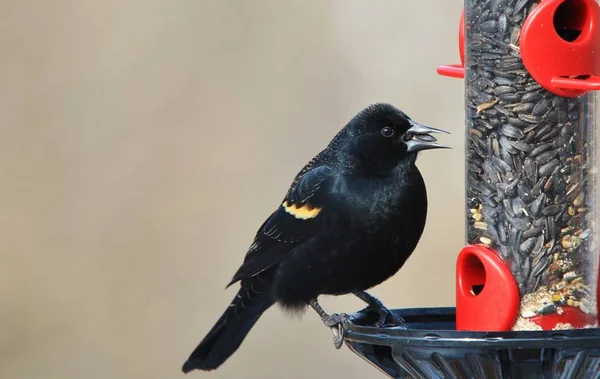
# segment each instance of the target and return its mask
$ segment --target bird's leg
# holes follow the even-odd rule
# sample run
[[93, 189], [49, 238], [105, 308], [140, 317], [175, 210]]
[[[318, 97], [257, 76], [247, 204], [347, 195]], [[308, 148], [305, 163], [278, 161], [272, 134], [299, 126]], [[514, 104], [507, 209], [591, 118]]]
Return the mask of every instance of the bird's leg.
[[[364, 291], [359, 292], [354, 292], [355, 297], [356, 296], [368, 304], [368, 308], [378, 313], [379, 319], [374, 326], [381, 327], [387, 324], [393, 326], [400, 326], [404, 325], [404, 321], [402, 318], [395, 315], [387, 308], [383, 304], [381, 301], [372, 295]], [[386, 319], [390, 321], [390, 323], [386, 323]]]
[[316, 299], [309, 301], [309, 304], [317, 313], [321, 318], [325, 326], [329, 327], [332, 330], [333, 334], [334, 345], [336, 349], [340, 349], [343, 343], [344, 336], [342, 322], [350, 320], [347, 314], [336, 314], [328, 315], [322, 308]]

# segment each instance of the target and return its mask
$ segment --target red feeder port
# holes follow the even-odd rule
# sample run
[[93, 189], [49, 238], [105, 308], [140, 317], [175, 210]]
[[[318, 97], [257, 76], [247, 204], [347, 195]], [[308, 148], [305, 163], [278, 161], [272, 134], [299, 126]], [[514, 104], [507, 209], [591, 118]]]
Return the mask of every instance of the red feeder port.
[[437, 68], [437, 72], [439, 75], [451, 77], [456, 78], [464, 78], [464, 62], [465, 58], [464, 39], [464, 8], [461, 14], [459, 26], [459, 51], [461, 63], [459, 64], [442, 65]]
[[[593, 90], [600, 90], [600, 32], [597, 25], [600, 20], [600, 6], [593, 0], [542, 0], [527, 18], [521, 32], [519, 46], [524, 65], [535, 80], [544, 88], [557, 95], [567, 97], [576, 97]], [[464, 66], [465, 56], [464, 35], [464, 8], [461, 13], [459, 29], [459, 51], [461, 63], [438, 66], [437, 71], [439, 75], [456, 78], [464, 78]]]
[[[518, 286], [508, 266], [495, 251], [482, 245], [471, 245], [464, 248], [458, 256], [456, 274], [456, 330], [481, 331], [507, 331], [511, 330], [518, 316], [521, 301]], [[538, 325], [544, 330], [553, 330], [560, 324], [568, 324], [576, 328], [582, 328], [595, 322], [595, 318], [583, 312], [578, 308], [570, 306], [563, 306], [560, 313], [555, 313], [548, 315], [539, 315], [527, 319]]]
[[464, 248], [458, 256], [456, 272], [457, 287], [456, 298], [456, 330], [483, 331], [507, 331], [511, 329], [518, 315], [520, 303], [520, 295], [518, 286], [509, 268], [496, 252], [482, 245], [471, 245]]
[[527, 18], [523, 25], [520, 37], [520, 48], [523, 64], [535, 80], [543, 87], [554, 94], [565, 97], [576, 97], [584, 94], [590, 90], [600, 90], [600, 31], [597, 26], [600, 19], [600, 6], [593, 0], [542, 0]]

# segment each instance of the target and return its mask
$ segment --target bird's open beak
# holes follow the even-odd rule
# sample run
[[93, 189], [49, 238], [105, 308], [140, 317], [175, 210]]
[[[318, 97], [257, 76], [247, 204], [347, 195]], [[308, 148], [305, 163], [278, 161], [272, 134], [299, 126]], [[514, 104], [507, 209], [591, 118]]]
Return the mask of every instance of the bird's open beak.
[[411, 120], [410, 120], [411, 128], [406, 133], [404, 138], [409, 152], [416, 152], [427, 149], [450, 148], [450, 147], [438, 144], [436, 138], [430, 135], [430, 133], [439, 133], [450, 134], [449, 132], [431, 127], [419, 124]]

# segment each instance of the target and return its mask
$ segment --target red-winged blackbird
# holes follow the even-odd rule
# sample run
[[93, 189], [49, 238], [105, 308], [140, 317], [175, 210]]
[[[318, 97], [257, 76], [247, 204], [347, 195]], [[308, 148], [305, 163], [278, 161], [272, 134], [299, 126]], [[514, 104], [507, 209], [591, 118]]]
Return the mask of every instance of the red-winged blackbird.
[[301, 312], [309, 305], [320, 315], [325, 325], [333, 328], [348, 316], [341, 314], [327, 315], [316, 302], [319, 295], [341, 295], [353, 293], [380, 314], [378, 326], [389, 320], [396, 324], [403, 323], [374, 297], [364, 291], [385, 281], [399, 270], [414, 250], [423, 232], [427, 211], [427, 196], [424, 181], [415, 163], [419, 150], [443, 148], [430, 133], [445, 131], [418, 124], [398, 109], [388, 104], [374, 104], [362, 110], [335, 136], [328, 146], [306, 165], [295, 178], [279, 207], [261, 226], [240, 267], [227, 287], [236, 282], [241, 281], [241, 288], [225, 312], [183, 365], [183, 372], [216, 369], [235, 352], [260, 316], [275, 303], [290, 311]]

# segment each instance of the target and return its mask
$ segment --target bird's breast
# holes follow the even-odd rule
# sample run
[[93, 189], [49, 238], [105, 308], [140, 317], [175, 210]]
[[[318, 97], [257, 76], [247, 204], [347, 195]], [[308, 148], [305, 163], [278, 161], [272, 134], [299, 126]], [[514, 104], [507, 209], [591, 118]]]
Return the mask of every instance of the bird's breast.
[[408, 218], [418, 217], [419, 213], [426, 213], [427, 207], [426, 190], [419, 172], [410, 170], [383, 177], [340, 176], [330, 188], [329, 196], [332, 213], [338, 222], [347, 222], [356, 227], [364, 227], [377, 228], [388, 225], [400, 225]]

